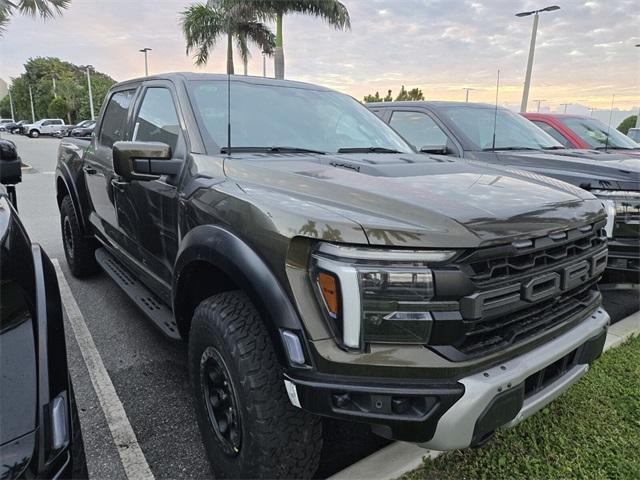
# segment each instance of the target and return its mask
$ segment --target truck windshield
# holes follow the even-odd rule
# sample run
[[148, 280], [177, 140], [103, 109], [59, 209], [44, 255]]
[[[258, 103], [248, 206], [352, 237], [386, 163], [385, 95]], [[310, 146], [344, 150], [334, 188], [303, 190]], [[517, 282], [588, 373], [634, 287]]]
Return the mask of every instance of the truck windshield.
[[614, 127], [609, 128], [606, 124], [599, 120], [590, 118], [566, 117], [559, 119], [563, 124], [577, 135], [592, 148], [597, 149], [603, 149], [607, 148], [616, 149], [639, 149], [640, 146], [630, 138], [621, 133]]
[[[356, 151], [382, 152], [389, 151], [408, 153], [414, 151], [403, 139], [365, 107], [351, 97], [337, 92], [282, 85], [259, 84], [233, 80], [231, 84], [231, 142], [232, 150], [244, 148], [263, 148], [270, 151], [301, 150], [310, 150], [330, 153]], [[191, 82], [190, 91], [195, 112], [201, 127], [220, 150], [227, 147], [227, 80], [197, 80]]]
[[[561, 144], [528, 120], [521, 116], [504, 108], [498, 108], [495, 126], [495, 150], [536, 150], [545, 149], [564, 148]], [[444, 114], [459, 132], [461, 136], [466, 137], [471, 145], [470, 150], [494, 150], [493, 142], [495, 109], [490, 107], [466, 106], [450, 106], [437, 109]]]

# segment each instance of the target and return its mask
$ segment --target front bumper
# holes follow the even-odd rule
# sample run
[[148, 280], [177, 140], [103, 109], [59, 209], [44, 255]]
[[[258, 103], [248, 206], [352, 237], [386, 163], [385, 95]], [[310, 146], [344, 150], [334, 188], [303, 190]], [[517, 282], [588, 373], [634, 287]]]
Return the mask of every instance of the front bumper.
[[616, 238], [608, 240], [608, 248], [609, 252], [608, 256], [607, 269], [605, 273], [605, 282], [610, 283], [640, 283], [640, 238], [634, 238], [626, 237], [624, 238]]
[[295, 401], [301, 408], [320, 415], [370, 424], [374, 432], [387, 438], [421, 444], [430, 449], [445, 450], [464, 448], [481, 443], [498, 428], [518, 423], [542, 408], [572, 385], [588, 370], [589, 366], [602, 352], [610, 319], [605, 309], [599, 308], [577, 326], [527, 353], [456, 381], [444, 380], [405, 381], [401, 379], [374, 379], [367, 384], [342, 378], [284, 376], [289, 392], [295, 391]]

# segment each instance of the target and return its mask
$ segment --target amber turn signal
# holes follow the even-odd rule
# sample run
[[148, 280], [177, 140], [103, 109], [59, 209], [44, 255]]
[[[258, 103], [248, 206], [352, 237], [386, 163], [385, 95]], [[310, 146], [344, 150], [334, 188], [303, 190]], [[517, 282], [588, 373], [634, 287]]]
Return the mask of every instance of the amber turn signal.
[[338, 292], [336, 279], [333, 275], [322, 272], [318, 273], [318, 284], [327, 309], [329, 313], [332, 317], [336, 318], [338, 313]]

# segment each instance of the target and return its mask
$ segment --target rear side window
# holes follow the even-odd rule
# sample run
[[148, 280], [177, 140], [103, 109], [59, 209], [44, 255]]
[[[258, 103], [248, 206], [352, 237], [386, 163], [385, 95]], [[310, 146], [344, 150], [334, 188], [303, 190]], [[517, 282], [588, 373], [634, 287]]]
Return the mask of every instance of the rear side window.
[[110, 147], [116, 142], [124, 139], [127, 119], [127, 113], [135, 90], [127, 90], [114, 93], [109, 100], [103, 118], [100, 135], [100, 142], [103, 146]]
[[447, 136], [431, 117], [423, 113], [417, 112], [401, 111], [397, 111], [392, 114], [390, 125], [410, 143], [419, 150], [423, 147], [428, 146], [443, 145], [447, 145]]
[[179, 123], [174, 103], [170, 92], [168, 89], [160, 87], [153, 87], [147, 89], [135, 122], [133, 141], [146, 141], [161, 142], [170, 146], [173, 153], [175, 151], [179, 136], [180, 130]]
[[540, 121], [532, 120], [533, 123], [555, 139], [563, 145], [563, 146], [570, 147], [572, 146], [571, 142], [566, 138], [552, 126], [544, 122]]

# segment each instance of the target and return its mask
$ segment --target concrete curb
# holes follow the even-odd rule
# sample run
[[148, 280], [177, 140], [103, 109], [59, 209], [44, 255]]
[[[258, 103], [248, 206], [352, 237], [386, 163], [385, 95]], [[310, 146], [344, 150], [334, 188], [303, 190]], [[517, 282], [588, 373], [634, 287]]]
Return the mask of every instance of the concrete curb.
[[[444, 452], [430, 450], [422, 448], [416, 445], [402, 442], [394, 442], [386, 447], [344, 469], [328, 478], [332, 480], [351, 480], [355, 479], [370, 480], [390, 480], [395, 479], [421, 466], [425, 457], [436, 458]], [[609, 327], [604, 350], [617, 347], [631, 337], [640, 334], [640, 310]]]

